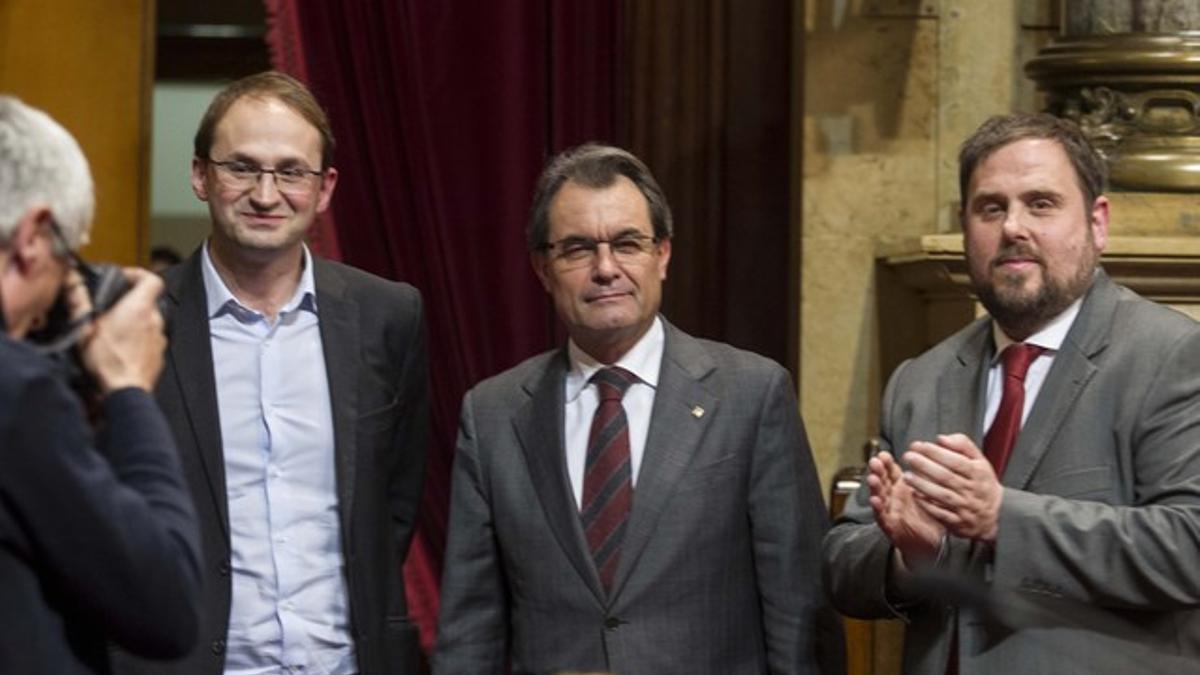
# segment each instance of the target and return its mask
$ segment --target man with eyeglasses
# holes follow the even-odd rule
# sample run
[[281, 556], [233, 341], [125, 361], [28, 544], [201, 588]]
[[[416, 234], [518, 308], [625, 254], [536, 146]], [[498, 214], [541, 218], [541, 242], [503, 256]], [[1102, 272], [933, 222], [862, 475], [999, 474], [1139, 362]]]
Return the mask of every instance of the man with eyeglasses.
[[682, 333], [658, 314], [671, 251], [672, 222], [665, 196], [644, 164], [625, 150], [588, 144], [553, 158], [539, 180], [527, 233], [531, 264], [570, 334], [566, 347], [537, 356], [476, 386], [464, 397], [455, 466], [434, 673], [471, 674], [513, 672], [608, 671], [629, 675], [667, 673], [836, 673], [842, 658], [841, 630], [827, 609], [820, 578], [819, 546], [828, 524], [810, 451], [788, 373], [766, 358]]
[[[124, 270], [132, 288], [113, 306], [97, 317], [89, 317], [88, 300], [73, 267], [74, 249], [87, 241], [94, 209], [93, 183], [84, 155], [70, 134], [45, 114], [8, 96], [0, 96], [0, 603], [0, 672], [55, 675], [108, 672], [106, 641], [143, 655], [170, 656], [185, 653], [195, 641], [200, 591], [199, 549], [195, 517], [167, 425], [149, 393], [162, 367], [165, 342], [156, 300], [163, 288], [159, 278], [144, 270]], [[67, 388], [61, 368], [26, 338], [45, 324], [47, 315], [56, 302], [65, 302], [82, 323], [76, 354], [99, 394], [100, 431], [93, 435], [79, 395]]]
[[328, 119], [310, 92], [297, 80], [274, 71], [240, 79], [217, 94], [203, 117], [195, 138], [191, 183], [196, 196], [208, 203], [213, 225], [210, 238], [189, 259], [165, 273], [171, 350], [157, 396], [175, 431], [200, 518], [207, 575], [200, 646], [184, 660], [172, 663], [136, 663], [123, 658], [118, 672], [251, 675], [293, 673], [330, 675], [416, 673], [418, 666], [418, 635], [409, 620], [401, 569], [411, 539], [421, 490], [427, 430], [427, 365], [421, 299], [416, 290], [312, 255], [303, 242], [316, 216], [327, 209], [339, 176], [332, 164], [334, 142]]

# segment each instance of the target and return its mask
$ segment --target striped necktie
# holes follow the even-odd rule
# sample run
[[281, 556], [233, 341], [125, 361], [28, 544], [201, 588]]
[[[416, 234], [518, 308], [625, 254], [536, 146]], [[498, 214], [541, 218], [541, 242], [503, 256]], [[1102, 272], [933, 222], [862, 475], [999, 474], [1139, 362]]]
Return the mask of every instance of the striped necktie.
[[589, 435], [584, 479], [581, 518], [587, 541], [605, 591], [610, 591], [617, 567], [622, 540], [633, 497], [628, 422], [621, 401], [626, 390], [638, 380], [635, 375], [619, 367], [609, 367], [596, 372], [590, 381], [596, 385], [600, 400], [593, 419]]

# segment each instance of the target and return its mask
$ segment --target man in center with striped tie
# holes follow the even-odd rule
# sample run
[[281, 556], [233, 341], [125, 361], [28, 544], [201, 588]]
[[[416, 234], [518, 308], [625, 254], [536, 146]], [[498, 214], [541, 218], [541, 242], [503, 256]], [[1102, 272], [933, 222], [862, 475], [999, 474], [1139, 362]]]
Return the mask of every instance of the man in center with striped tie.
[[553, 158], [539, 181], [527, 234], [531, 263], [571, 337], [566, 347], [538, 356], [476, 386], [464, 399], [454, 472], [435, 674], [515, 672], [606, 671], [627, 675], [673, 673], [749, 674], [838, 672], [842, 646], [840, 628], [827, 609], [819, 574], [819, 542], [828, 526], [813, 463], [788, 373], [769, 359], [682, 333], [658, 314], [671, 251], [672, 221], [665, 197], [643, 162], [613, 146], [585, 145]]

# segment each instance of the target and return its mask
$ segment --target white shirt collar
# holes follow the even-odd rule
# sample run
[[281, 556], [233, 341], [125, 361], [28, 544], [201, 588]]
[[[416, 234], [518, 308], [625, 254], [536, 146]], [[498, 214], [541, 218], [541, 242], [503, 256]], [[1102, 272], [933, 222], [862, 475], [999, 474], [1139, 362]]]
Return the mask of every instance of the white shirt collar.
[[[613, 364], [631, 372], [639, 378], [641, 382], [656, 389], [665, 345], [665, 331], [663, 327], [661, 317], [656, 316], [651, 326], [632, 348]], [[567, 402], [574, 400], [588, 383], [593, 374], [606, 366], [593, 358], [580, 348], [572, 340], [568, 342], [568, 355], [570, 367], [567, 375], [565, 393]]]
[[[206, 240], [202, 248], [201, 257], [202, 275], [206, 293], [208, 317], [212, 319], [224, 311], [236, 308], [238, 314], [260, 316], [260, 313], [243, 305], [230, 290], [213, 265], [209, 251], [210, 243]], [[291, 298], [280, 311], [281, 314], [299, 309], [307, 309], [318, 315], [316, 301], [312, 259], [308, 247], [302, 243], [302, 273], [297, 287]]]
[[[1062, 312], [1047, 323], [1044, 327], [1028, 337], [1024, 342], [1030, 344], [1042, 347], [1050, 351], [1056, 351], [1060, 349], [1068, 332], [1080, 310], [1085, 294], [1076, 300]], [[992, 359], [994, 364], [1006, 347], [1016, 342], [1004, 333], [996, 321], [992, 321], [992, 328], [993, 337], [996, 349]]]

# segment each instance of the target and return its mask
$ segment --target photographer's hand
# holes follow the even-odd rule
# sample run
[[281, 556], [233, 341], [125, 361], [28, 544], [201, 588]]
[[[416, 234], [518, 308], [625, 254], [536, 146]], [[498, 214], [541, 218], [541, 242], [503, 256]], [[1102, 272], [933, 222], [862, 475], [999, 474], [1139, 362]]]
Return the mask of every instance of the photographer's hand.
[[133, 287], [108, 311], [98, 316], [84, 334], [80, 344], [80, 351], [84, 365], [97, 381], [103, 394], [127, 387], [136, 387], [149, 391], [153, 389], [163, 365], [163, 355], [167, 342], [163, 332], [163, 320], [156, 303], [164, 285], [158, 276], [145, 270], [127, 267], [123, 273]]
[[82, 319], [92, 310], [92, 303], [83, 278], [77, 270], [71, 270], [63, 287], [63, 293], [66, 299], [68, 315], [72, 322]]

